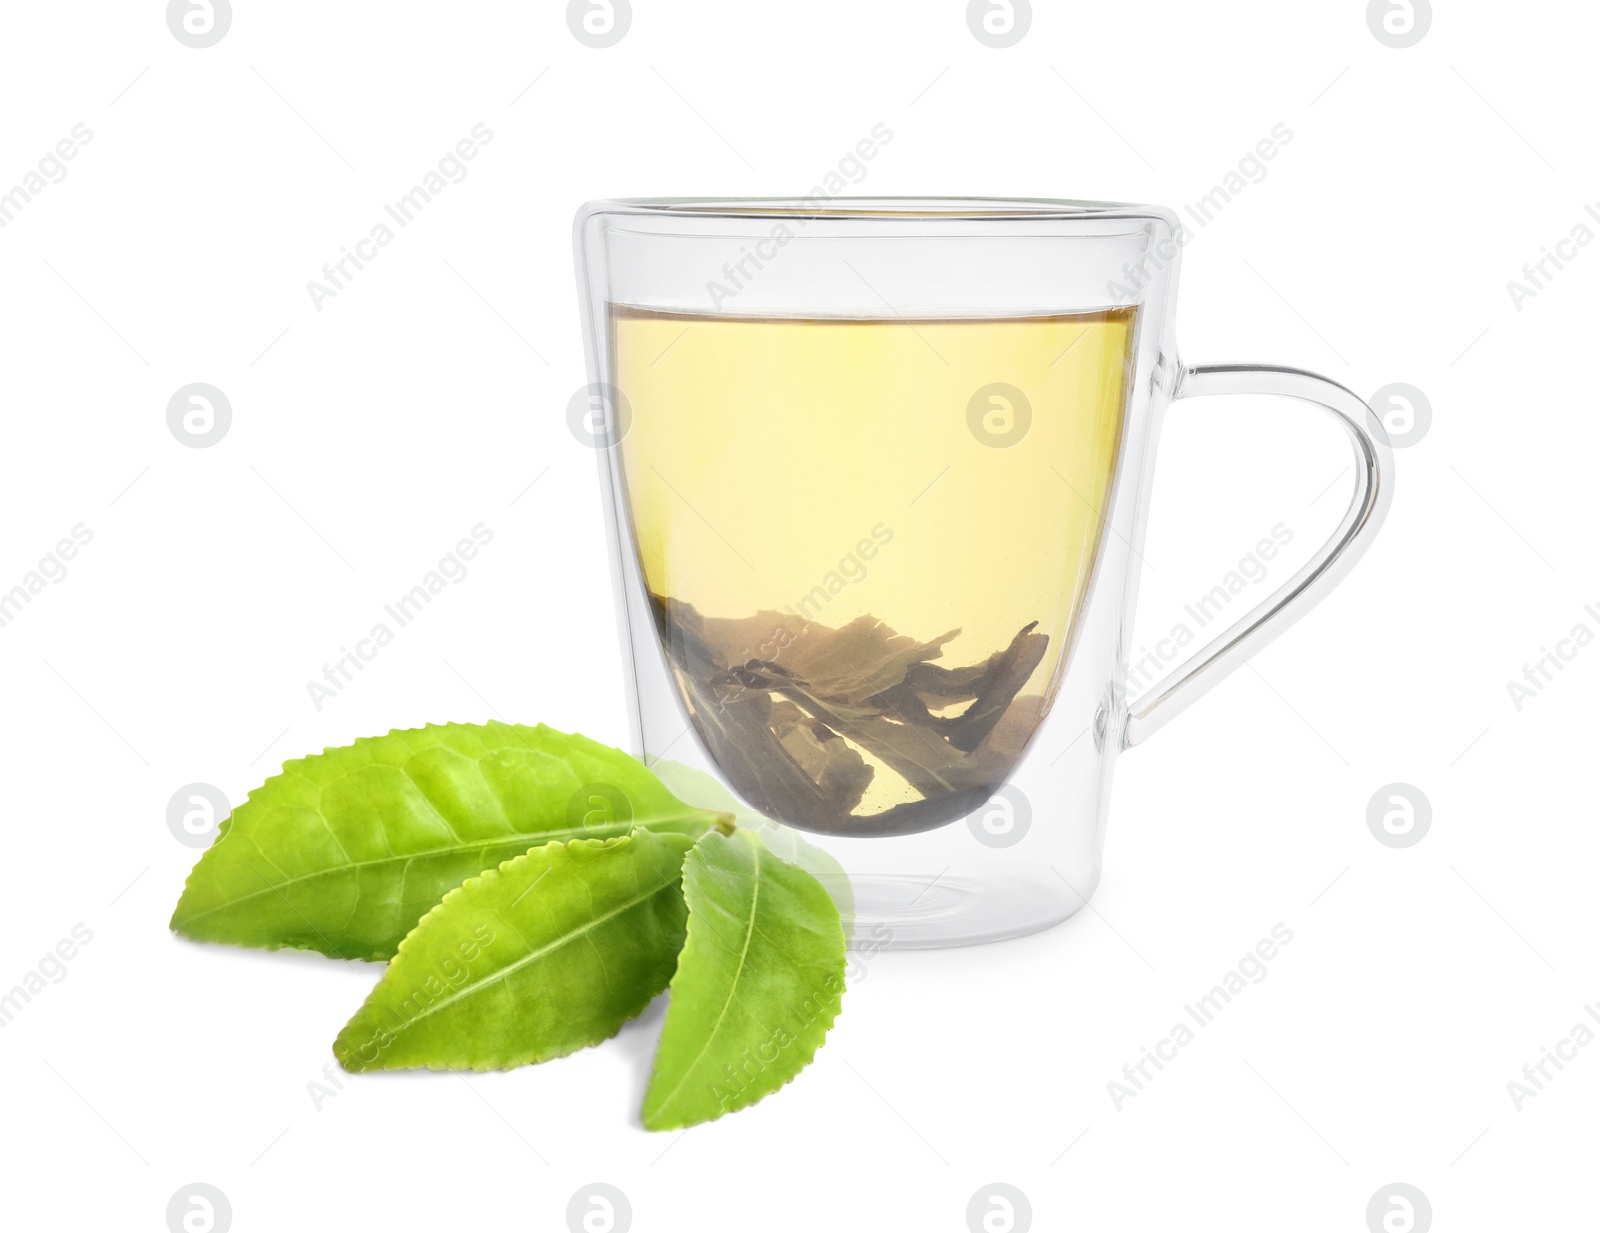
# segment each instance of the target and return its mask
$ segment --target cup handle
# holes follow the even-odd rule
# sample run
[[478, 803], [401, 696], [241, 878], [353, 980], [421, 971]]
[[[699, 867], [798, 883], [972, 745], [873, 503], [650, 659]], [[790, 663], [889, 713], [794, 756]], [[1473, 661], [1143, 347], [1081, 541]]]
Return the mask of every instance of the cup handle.
[[1129, 705], [1123, 747], [1136, 746], [1223, 679], [1312, 608], [1342, 579], [1370, 546], [1386, 514], [1392, 497], [1393, 459], [1387, 436], [1370, 407], [1352, 391], [1316, 374], [1290, 368], [1260, 365], [1211, 365], [1186, 368], [1178, 383], [1173, 400], [1195, 396], [1249, 394], [1284, 396], [1312, 403], [1333, 415], [1347, 429], [1354, 447], [1358, 475], [1355, 495], [1339, 526], [1305, 566], [1251, 611]]

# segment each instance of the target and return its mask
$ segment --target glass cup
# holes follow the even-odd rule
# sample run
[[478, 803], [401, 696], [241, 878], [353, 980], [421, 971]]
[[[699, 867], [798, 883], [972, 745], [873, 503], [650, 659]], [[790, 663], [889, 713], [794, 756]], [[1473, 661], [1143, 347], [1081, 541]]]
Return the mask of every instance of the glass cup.
[[[857, 945], [928, 948], [993, 940], [1049, 927], [1081, 909], [1098, 883], [1113, 764], [1315, 604], [1371, 544], [1391, 499], [1392, 457], [1379, 421], [1355, 393], [1310, 372], [1256, 365], [1189, 366], [1178, 360], [1173, 333], [1181, 230], [1169, 209], [1060, 200], [906, 199], [643, 199], [587, 203], [575, 219], [575, 245], [590, 384], [568, 408], [573, 431], [597, 449], [621, 625], [632, 743], [648, 764], [682, 763], [838, 860], [851, 880]], [[1164, 677], [1128, 696], [1150, 667], [1128, 662], [1160, 420], [1173, 399], [1210, 394], [1284, 395], [1325, 409], [1349, 432], [1357, 467], [1356, 496], [1333, 534], [1291, 579]]]

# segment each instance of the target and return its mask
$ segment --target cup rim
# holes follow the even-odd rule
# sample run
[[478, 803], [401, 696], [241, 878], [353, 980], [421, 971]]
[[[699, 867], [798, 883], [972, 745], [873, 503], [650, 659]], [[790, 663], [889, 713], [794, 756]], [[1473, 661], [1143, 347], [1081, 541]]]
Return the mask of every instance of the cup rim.
[[858, 220], [935, 221], [967, 220], [986, 222], [1012, 220], [1029, 221], [1127, 217], [1140, 217], [1173, 220], [1172, 212], [1164, 207], [1073, 199], [969, 196], [841, 196], [821, 195], [806, 197], [640, 197], [590, 201], [579, 211], [580, 217], [602, 212], [704, 218], [782, 218]]

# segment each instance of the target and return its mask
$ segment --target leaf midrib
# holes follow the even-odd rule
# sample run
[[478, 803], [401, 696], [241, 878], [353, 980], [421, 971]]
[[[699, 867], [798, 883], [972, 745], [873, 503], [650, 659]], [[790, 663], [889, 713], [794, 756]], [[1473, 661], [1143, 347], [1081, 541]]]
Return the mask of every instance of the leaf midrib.
[[689, 1066], [685, 1068], [678, 1082], [655, 1110], [658, 1115], [665, 1112], [710, 1049], [735, 998], [740, 980], [746, 967], [749, 951], [753, 940], [761, 885], [761, 848], [751, 836], [751, 846], [754, 857], [754, 873], [748, 923], [737, 966], [726, 998], [711, 1029], [706, 1035], [699, 1051]]
[[191, 924], [207, 917], [265, 895], [281, 892], [286, 888], [304, 882], [371, 867], [439, 856], [446, 856], [503, 845], [516, 845], [526, 839], [530, 841], [522, 851], [528, 850], [543, 836], [549, 842], [560, 842], [572, 838], [608, 839], [624, 835], [636, 827], [650, 825], [633, 820], [626, 824], [616, 823], [610, 828], [566, 828], [522, 834], [474, 843], [449, 845], [407, 854], [398, 854], [364, 861], [352, 862], [296, 876], [222, 902], [216, 906], [184, 918], [184, 923]]
[[521, 968], [583, 936], [609, 921], [654, 897], [673, 884], [673, 879], [665, 878], [648, 891], [577, 927], [492, 974], [464, 986], [448, 997], [430, 1006], [422, 1012], [407, 1019], [392, 1031], [397, 1034], [409, 1030], [422, 1020], [440, 1011], [494, 983], [503, 980]]

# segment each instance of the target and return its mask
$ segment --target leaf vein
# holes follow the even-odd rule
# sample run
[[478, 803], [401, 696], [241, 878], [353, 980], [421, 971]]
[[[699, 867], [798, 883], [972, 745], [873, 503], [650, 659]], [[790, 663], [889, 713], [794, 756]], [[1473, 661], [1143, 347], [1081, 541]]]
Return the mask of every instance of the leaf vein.
[[751, 944], [754, 936], [761, 886], [762, 848], [751, 834], [751, 845], [754, 856], [754, 871], [748, 924], [738, 962], [725, 1001], [694, 1059], [684, 1070], [677, 1083], [657, 1108], [658, 1115], [668, 1108], [709, 1051], [734, 1001], [740, 981], [744, 973]]
[[393, 1029], [396, 1033], [408, 1030], [424, 1019], [485, 988], [504, 980], [515, 972], [575, 940], [585, 937], [593, 930], [653, 897], [673, 883], [665, 879], [647, 891], [600, 915], [596, 916], [492, 974], [464, 985], [454, 993], [406, 1020]]
[[[512, 846], [526, 839], [530, 848], [541, 842], [562, 842], [574, 838], [614, 838], [607, 830], [575, 827], [557, 830], [532, 832], [483, 841], [429, 849], [418, 853], [398, 854], [356, 862], [286, 878], [282, 882], [271, 883], [262, 889], [229, 899], [213, 907], [185, 918], [185, 924], [197, 921], [273, 892], [296, 884], [367, 868], [425, 857], [442, 857], [499, 846]], [[614, 827], [616, 834], [625, 834], [627, 828], [620, 824]]]

